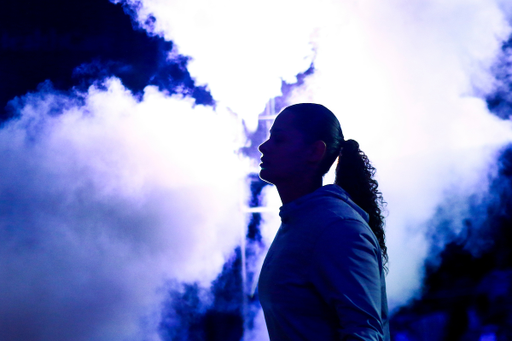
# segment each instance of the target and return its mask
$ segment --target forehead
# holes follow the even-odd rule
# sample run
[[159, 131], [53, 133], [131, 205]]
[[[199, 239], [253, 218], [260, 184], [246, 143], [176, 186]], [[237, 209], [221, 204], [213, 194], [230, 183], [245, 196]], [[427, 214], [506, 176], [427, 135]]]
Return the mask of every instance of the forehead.
[[276, 118], [270, 130], [271, 132], [284, 131], [296, 131], [292, 113], [286, 111], [282, 111]]

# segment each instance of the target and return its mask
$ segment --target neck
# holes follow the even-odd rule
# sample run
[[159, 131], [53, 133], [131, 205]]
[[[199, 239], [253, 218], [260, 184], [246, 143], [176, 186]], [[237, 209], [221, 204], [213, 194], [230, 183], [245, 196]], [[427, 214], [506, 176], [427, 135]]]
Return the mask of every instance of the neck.
[[321, 177], [313, 179], [309, 181], [294, 182], [284, 183], [276, 186], [283, 205], [291, 202], [303, 196], [313, 192], [322, 186], [322, 178]]

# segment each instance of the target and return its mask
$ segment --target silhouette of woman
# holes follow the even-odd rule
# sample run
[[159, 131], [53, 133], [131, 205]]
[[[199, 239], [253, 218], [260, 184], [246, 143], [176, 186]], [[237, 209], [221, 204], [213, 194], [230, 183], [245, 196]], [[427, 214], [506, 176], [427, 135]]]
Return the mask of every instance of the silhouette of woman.
[[[383, 219], [381, 208], [384, 202], [373, 178], [375, 171], [355, 140], [345, 141], [339, 122], [333, 113], [321, 104], [303, 103], [287, 107], [277, 116], [271, 129], [269, 139], [258, 147], [262, 154], [260, 178], [276, 186], [283, 204], [280, 209], [281, 225], [267, 254], [262, 268], [258, 285], [259, 295], [271, 341], [296, 340], [324, 341], [331, 340], [389, 340], [388, 315], [385, 280], [387, 252], [384, 240]], [[322, 177], [330, 168], [338, 157], [335, 184], [322, 186]]]

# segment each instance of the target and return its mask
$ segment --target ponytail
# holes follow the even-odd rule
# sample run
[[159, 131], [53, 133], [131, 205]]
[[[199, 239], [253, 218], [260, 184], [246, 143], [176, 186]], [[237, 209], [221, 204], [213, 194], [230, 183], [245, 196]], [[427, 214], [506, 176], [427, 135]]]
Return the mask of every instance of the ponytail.
[[382, 213], [382, 209], [386, 204], [383, 199], [382, 193], [378, 191], [378, 183], [374, 178], [376, 170], [371, 164], [365, 153], [359, 149], [359, 145], [354, 139], [341, 142], [341, 148], [336, 169], [335, 183], [344, 189], [350, 196], [353, 201], [365, 211], [369, 214], [369, 225], [378, 240], [382, 253], [384, 270], [388, 270], [386, 265], [388, 261], [387, 248], [385, 244], [384, 219]]

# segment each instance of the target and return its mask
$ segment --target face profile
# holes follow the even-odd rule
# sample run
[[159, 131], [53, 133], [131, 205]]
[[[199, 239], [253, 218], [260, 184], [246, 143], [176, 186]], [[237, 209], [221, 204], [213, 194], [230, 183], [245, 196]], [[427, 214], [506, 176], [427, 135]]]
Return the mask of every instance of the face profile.
[[303, 135], [298, 129], [294, 127], [293, 118], [293, 113], [284, 111], [277, 116], [271, 129], [270, 130], [270, 138], [258, 147], [262, 154], [260, 168], [261, 166], [260, 177], [261, 179], [271, 184], [278, 185], [283, 182], [287, 182], [291, 181], [304, 172], [308, 164], [307, 159], [307, 151], [308, 147], [306, 143]]

